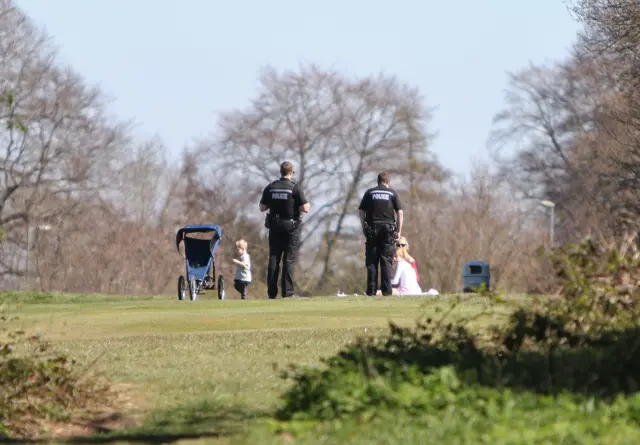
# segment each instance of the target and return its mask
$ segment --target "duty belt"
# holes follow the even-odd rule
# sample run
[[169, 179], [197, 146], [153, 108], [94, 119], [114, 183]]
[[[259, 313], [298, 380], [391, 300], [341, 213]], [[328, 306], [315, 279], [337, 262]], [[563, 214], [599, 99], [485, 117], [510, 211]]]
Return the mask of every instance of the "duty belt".
[[396, 225], [396, 222], [394, 221], [375, 221], [377, 222], [372, 222], [371, 225]]
[[265, 217], [265, 227], [269, 229], [273, 228], [273, 224], [277, 225], [283, 222], [289, 222], [293, 223], [293, 228], [297, 227], [301, 221], [301, 218], [282, 218], [277, 214], [271, 215], [269, 212]]

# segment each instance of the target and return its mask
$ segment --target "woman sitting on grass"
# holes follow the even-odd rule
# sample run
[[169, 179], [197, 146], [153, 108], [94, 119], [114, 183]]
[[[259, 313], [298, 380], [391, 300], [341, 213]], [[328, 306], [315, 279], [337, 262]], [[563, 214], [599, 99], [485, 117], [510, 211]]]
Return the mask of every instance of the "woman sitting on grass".
[[392, 280], [392, 295], [419, 295], [423, 293], [417, 281], [417, 277], [416, 272], [407, 258], [410, 258], [406, 249], [399, 247], [396, 250], [395, 258], [396, 266], [395, 275]]
[[396, 247], [404, 250], [406, 259], [410, 264], [414, 270], [416, 275], [416, 281], [420, 283], [420, 278], [418, 269], [417, 264], [415, 260], [409, 253], [409, 245], [407, 239], [404, 237], [400, 237], [397, 241]]

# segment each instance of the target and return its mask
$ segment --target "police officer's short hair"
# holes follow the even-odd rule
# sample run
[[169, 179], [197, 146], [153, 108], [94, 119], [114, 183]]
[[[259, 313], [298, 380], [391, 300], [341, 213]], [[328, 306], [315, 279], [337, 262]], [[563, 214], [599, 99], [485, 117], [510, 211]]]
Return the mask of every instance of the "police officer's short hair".
[[390, 181], [390, 174], [387, 172], [383, 171], [378, 174], [377, 181], [378, 185], [383, 184], [388, 184]]
[[293, 173], [294, 169], [293, 164], [290, 162], [283, 162], [280, 167], [280, 173], [282, 177], [286, 176], [292, 173]]

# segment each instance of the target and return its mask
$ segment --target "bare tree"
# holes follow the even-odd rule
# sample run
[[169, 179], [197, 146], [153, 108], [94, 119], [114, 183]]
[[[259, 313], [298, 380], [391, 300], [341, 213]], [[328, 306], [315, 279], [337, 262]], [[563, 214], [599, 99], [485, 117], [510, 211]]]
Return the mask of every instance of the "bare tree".
[[591, 50], [601, 55], [610, 56], [631, 71], [638, 69], [638, 46], [640, 42], [640, 7], [636, 0], [574, 0], [572, 4], [572, 10], [576, 17], [586, 26], [581, 35], [581, 41]]
[[5, 98], [2, 108], [0, 142], [4, 148], [0, 160], [0, 225], [7, 233], [7, 242], [4, 247], [12, 250], [9, 255], [3, 255], [0, 261], [0, 275], [20, 275], [25, 273], [15, 262], [18, 253], [27, 246], [28, 227], [32, 224], [58, 220], [76, 207], [81, 198], [98, 192], [104, 184], [104, 172], [109, 166], [114, 154], [120, 150], [124, 126], [111, 122], [104, 112], [104, 100], [98, 89], [87, 86], [79, 76], [70, 69], [56, 67], [56, 53], [50, 46], [45, 35], [37, 30], [21, 12], [8, 0], [4, 0], [0, 5], [0, 70], [1, 88]]
[[180, 171], [181, 167], [169, 162], [167, 151], [161, 140], [157, 137], [135, 145], [131, 143], [131, 149], [118, 158], [119, 167], [115, 169], [117, 173], [113, 178], [111, 189], [104, 192], [103, 197], [113, 204], [114, 208], [121, 212], [124, 217], [139, 224], [154, 227], [164, 227], [180, 181]]
[[[598, 76], [599, 64], [597, 60], [584, 58], [577, 51], [572, 58], [551, 67], [531, 67], [511, 76], [511, 81], [506, 95], [507, 107], [494, 117], [494, 125], [489, 142], [502, 169], [502, 174], [515, 183], [528, 199], [552, 199], [560, 211], [558, 222], [563, 229], [558, 231], [559, 236], [570, 237], [586, 230], [585, 220], [594, 220], [595, 213], [602, 216], [611, 198], [606, 172], [610, 172], [611, 144], [602, 144], [606, 139], [601, 127], [606, 118], [605, 111], [616, 96], [616, 84], [611, 81], [603, 83]], [[506, 148], [515, 148], [515, 156], [501, 158], [500, 154]]]
[[475, 162], [468, 177], [452, 177], [439, 193], [423, 198], [422, 205], [417, 205], [413, 215], [406, 225], [406, 236], [410, 245], [410, 251], [416, 260], [420, 271], [420, 283], [424, 290], [433, 287], [442, 292], [460, 292], [462, 288], [462, 269], [465, 262], [472, 260], [485, 260], [491, 265], [492, 283], [493, 288], [508, 291], [526, 291], [542, 286], [535, 282], [541, 278], [535, 271], [541, 265], [536, 250], [545, 244], [547, 237], [545, 216], [523, 198], [522, 194], [498, 174], [491, 171], [489, 165]]
[[312, 241], [320, 245], [308, 267], [320, 276], [318, 282], [327, 282], [335, 271], [334, 259], [338, 253], [353, 251], [361, 238], [356, 216], [360, 196], [366, 188], [374, 185], [375, 174], [382, 169], [390, 170], [399, 176], [414, 174], [427, 168], [434, 170], [440, 167], [430, 156], [427, 146], [431, 135], [427, 130], [431, 115], [418, 91], [389, 76], [383, 75], [352, 79], [340, 73], [323, 70], [313, 64], [296, 71], [279, 73], [272, 69], [265, 69], [260, 79], [261, 92], [246, 110], [223, 113], [218, 141], [206, 144], [214, 156], [222, 160], [224, 168], [237, 169], [239, 165], [248, 173], [245, 177], [245, 188], [252, 191], [253, 206], [264, 185], [278, 177], [277, 167], [284, 159], [294, 162], [298, 179], [312, 204], [312, 212], [305, 220], [303, 243]]
[[[528, 197], [540, 199], [555, 194], [554, 188], [561, 188], [577, 167], [571, 161], [570, 153], [577, 139], [594, 127], [598, 114], [601, 97], [594, 93], [593, 85], [589, 84], [584, 65], [577, 65], [570, 61], [550, 67], [531, 66], [517, 73], [510, 75], [510, 81], [506, 96], [506, 107], [494, 117], [494, 127], [491, 133], [489, 143], [499, 161], [507, 166], [504, 172], [520, 179], [522, 189]], [[513, 145], [517, 150], [515, 158], [500, 158], [501, 151]]]
[[616, 87], [616, 97], [608, 103], [604, 111], [606, 118], [601, 125], [614, 149], [609, 156], [610, 166], [605, 177], [609, 183], [623, 213], [621, 217], [627, 221], [637, 220], [640, 214], [640, 173], [640, 7], [636, 0], [576, 0], [573, 9], [578, 19], [586, 26], [580, 40], [580, 49], [585, 58], [605, 60], [598, 72], [600, 83], [614, 83]]
[[265, 68], [260, 78], [260, 93], [245, 110], [225, 113], [221, 115], [218, 140], [211, 144], [212, 156], [223, 160], [223, 167], [233, 171], [240, 167], [243, 171], [245, 188], [255, 202], [264, 186], [278, 177], [278, 165], [285, 160], [294, 161], [296, 168], [296, 180], [303, 185], [309, 199], [315, 203], [312, 212], [307, 218], [307, 237], [311, 236], [323, 222], [334, 215], [333, 206], [342, 199], [335, 196], [332, 183], [341, 173], [341, 152], [338, 142], [339, 132], [338, 128], [342, 120], [340, 105], [343, 99], [344, 80], [336, 73], [323, 71], [313, 65], [296, 72], [277, 73], [273, 68]]
[[[0, 257], [0, 274], [18, 276], [25, 274], [28, 260], [30, 281], [41, 289], [84, 292], [112, 292], [141, 294], [175, 292], [175, 278], [184, 271], [184, 263], [171, 243], [177, 227], [196, 222], [218, 222], [225, 228], [225, 243], [221, 252], [223, 271], [227, 276], [233, 272], [227, 260], [234, 236], [242, 235], [260, 246], [260, 229], [252, 222], [246, 222], [239, 205], [242, 188], [234, 196], [219, 193], [219, 182], [207, 180], [207, 173], [185, 152], [184, 163], [169, 162], [161, 140], [134, 141], [128, 123], [110, 120], [106, 114], [106, 101], [99, 89], [88, 86], [73, 70], [58, 63], [56, 53], [45, 34], [37, 30], [10, 1], [0, 0], [0, 116], [2, 123], [0, 138], [5, 150], [0, 161], [0, 227], [7, 230], [7, 242], [2, 245], [3, 253]], [[3, 286], [13, 286], [16, 282], [4, 279]], [[47, 231], [38, 230], [38, 226], [52, 228]]]
[[175, 294], [177, 277], [184, 272], [184, 263], [172, 247], [169, 234], [160, 229], [124, 219], [116, 210], [107, 205], [94, 202], [83, 202], [81, 206], [83, 211], [72, 218], [67, 219], [54, 231], [37, 232], [32, 243], [33, 273], [32, 285], [44, 290], [54, 290], [68, 292], [92, 292], [128, 294], [132, 295]]
[[[375, 176], [381, 170], [389, 170], [400, 184], [405, 175], [410, 187], [417, 187], [416, 171], [441, 170], [440, 166], [431, 158], [428, 149], [431, 134], [426, 131], [431, 117], [430, 110], [425, 107], [422, 97], [417, 89], [404, 84], [395, 78], [382, 75], [352, 81], [346, 90], [341, 130], [340, 145], [343, 151], [341, 159], [347, 170], [339, 179], [343, 193], [343, 201], [336, 207], [337, 215], [327, 237], [320, 282], [328, 280], [335, 270], [332, 266], [336, 245], [344, 241], [345, 230], [351, 221], [351, 234], [360, 235], [360, 227], [356, 220], [356, 211], [362, 194], [366, 188], [375, 185]], [[437, 175], [428, 177], [435, 183]]]

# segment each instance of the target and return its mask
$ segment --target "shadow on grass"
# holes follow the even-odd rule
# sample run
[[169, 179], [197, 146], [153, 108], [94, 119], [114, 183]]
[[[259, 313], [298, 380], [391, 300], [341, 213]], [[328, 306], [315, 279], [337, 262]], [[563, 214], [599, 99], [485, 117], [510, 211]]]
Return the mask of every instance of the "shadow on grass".
[[193, 404], [178, 405], [169, 409], [156, 410], [149, 413], [142, 426], [128, 429], [109, 428], [103, 425], [90, 424], [84, 425], [94, 433], [42, 439], [4, 439], [0, 438], [0, 442], [12, 444], [30, 444], [49, 443], [53, 441], [62, 443], [105, 444], [120, 442], [129, 443], [166, 444], [186, 439], [211, 438], [220, 438], [245, 433], [248, 420], [264, 417], [265, 413], [247, 409], [240, 406], [225, 406], [215, 401], [206, 400]]

